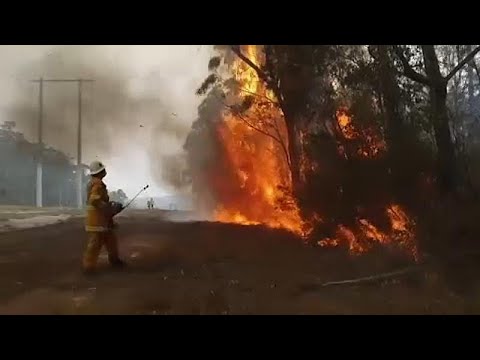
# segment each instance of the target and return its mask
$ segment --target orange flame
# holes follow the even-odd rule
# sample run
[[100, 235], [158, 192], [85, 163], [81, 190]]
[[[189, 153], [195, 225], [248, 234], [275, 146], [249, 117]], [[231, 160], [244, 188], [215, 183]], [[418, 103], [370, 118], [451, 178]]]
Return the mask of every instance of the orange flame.
[[[284, 117], [278, 106], [264, 99], [275, 100], [274, 94], [267, 90], [255, 71], [239, 59], [235, 60], [231, 70], [241, 89], [240, 101], [246, 96], [254, 95], [253, 105], [244, 114], [236, 114], [226, 111], [223, 116], [223, 121], [218, 123], [217, 129], [219, 139], [224, 150], [225, 162], [229, 164], [232, 174], [228, 178], [230, 183], [226, 184], [223, 177], [221, 186], [223, 190], [214, 213], [216, 221], [249, 225], [262, 224], [275, 228], [283, 228], [305, 237], [309, 235], [314, 226], [321, 221], [320, 216], [316, 214], [309, 220], [302, 219], [298, 205], [292, 194], [292, 184], [285, 150], [288, 146]], [[335, 237], [322, 239], [317, 242], [320, 246], [335, 246], [346, 245], [351, 253], [358, 254], [370, 250], [375, 243], [384, 244], [395, 244], [417, 257], [413, 233], [413, 223], [399, 205], [394, 204], [385, 209], [391, 221], [391, 229], [386, 233], [382, 232], [366, 219], [359, 219], [356, 229], [350, 229], [342, 224], [338, 226]], [[352, 118], [345, 109], [340, 109], [337, 113], [338, 126], [347, 142], [355, 142], [357, 154], [364, 157], [373, 157], [385, 150], [385, 145], [378, 133], [372, 130], [359, 130], [353, 125]], [[260, 48], [256, 46], [246, 46], [243, 50], [256, 65], [261, 66], [263, 60]], [[301, 158], [301, 165], [304, 173], [308, 169], [317, 171], [317, 164], [309, 163], [307, 158]]]
[[[223, 222], [231, 222], [243, 224], [263, 224], [275, 228], [284, 228], [303, 236], [308, 232], [309, 227], [300, 215], [300, 211], [292, 194], [292, 187], [288, 163], [280, 142], [287, 148], [288, 144], [283, 116], [279, 108], [271, 102], [265, 102], [265, 98], [274, 100], [273, 93], [266, 90], [255, 71], [239, 59], [233, 65], [233, 73], [240, 86], [242, 93], [241, 97], [255, 95], [253, 106], [245, 114], [237, 115], [225, 112], [224, 121], [218, 125], [218, 132], [225, 151], [227, 161], [236, 172], [234, 181], [238, 184], [237, 195], [227, 201], [220, 199], [221, 203], [215, 211], [215, 220]], [[244, 50], [249, 58], [257, 65], [261, 65], [261, 52], [257, 46], [248, 46]]]
[[359, 219], [356, 231], [348, 228], [342, 224], [338, 226], [336, 238], [328, 238], [317, 243], [324, 247], [334, 247], [342, 245], [346, 245], [352, 254], [360, 254], [370, 250], [375, 243], [400, 248], [406, 253], [411, 255], [413, 259], [418, 260], [419, 255], [414, 236], [414, 229], [415, 223], [410, 219], [399, 205], [394, 204], [387, 207], [386, 212], [389, 217], [391, 227], [388, 233], [383, 232], [378, 229], [366, 219]]
[[[345, 108], [341, 108], [336, 112], [337, 122], [344, 138], [349, 142], [355, 145], [357, 155], [364, 158], [373, 158], [383, 153], [386, 149], [386, 144], [381, 135], [379, 130], [372, 126], [367, 128], [360, 128], [355, 126], [352, 121], [352, 117], [350, 116]], [[343, 147], [338, 150], [342, 155], [345, 149]]]
[[352, 124], [351, 119], [351, 118], [344, 109], [341, 109], [337, 111], [337, 121], [342, 132], [345, 138], [350, 140], [354, 139], [358, 136]]

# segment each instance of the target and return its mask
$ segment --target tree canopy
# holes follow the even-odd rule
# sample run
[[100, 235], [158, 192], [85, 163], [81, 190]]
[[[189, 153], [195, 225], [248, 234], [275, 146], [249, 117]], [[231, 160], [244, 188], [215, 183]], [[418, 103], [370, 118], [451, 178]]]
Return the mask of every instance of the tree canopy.
[[[286, 214], [279, 209], [287, 203], [294, 203], [304, 219], [320, 218], [322, 236], [331, 236], [340, 224], [352, 227], [359, 224], [359, 219], [367, 219], [379, 229], [387, 232], [390, 204], [399, 204], [420, 224], [419, 214], [438, 208], [438, 204], [453, 198], [475, 197], [480, 183], [478, 164], [472, 160], [478, 151], [478, 130], [480, 103], [478, 57], [479, 45], [220, 45], [208, 65], [210, 74], [198, 88], [197, 94], [204, 97], [186, 144], [193, 187], [206, 204], [207, 199], [215, 216], [230, 208], [230, 218], [260, 223], [263, 216], [249, 209], [243, 202], [272, 203], [268, 211], [278, 214], [270, 224], [287, 224], [278, 219]], [[271, 184], [282, 191], [271, 196]], [[266, 171], [270, 165], [277, 170]]]

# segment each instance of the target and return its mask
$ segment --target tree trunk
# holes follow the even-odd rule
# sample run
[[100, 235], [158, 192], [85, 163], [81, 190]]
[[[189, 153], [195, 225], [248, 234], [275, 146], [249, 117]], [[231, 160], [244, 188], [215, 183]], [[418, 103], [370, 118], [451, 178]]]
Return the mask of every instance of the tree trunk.
[[288, 148], [293, 191], [297, 196], [302, 188], [301, 169], [301, 163], [304, 150], [301, 140], [302, 134], [306, 129], [307, 122], [312, 113], [309, 95], [312, 89], [316, 75], [314, 59], [314, 46], [310, 45], [265, 45], [265, 66], [261, 69], [240, 52], [240, 48], [233, 46], [232, 50], [245, 62], [256, 71], [259, 77], [273, 90], [284, 115], [288, 139]]
[[394, 160], [398, 154], [399, 143], [401, 142], [402, 134], [402, 121], [399, 109], [399, 89], [396, 81], [391, 59], [390, 58], [387, 45], [378, 45], [377, 47], [380, 76], [380, 87], [383, 98], [384, 110], [385, 108], [386, 141]]
[[445, 87], [438, 86], [430, 90], [431, 94], [432, 110], [434, 131], [438, 154], [437, 159], [437, 166], [440, 186], [443, 191], [448, 192], [453, 191], [455, 187], [455, 170], [456, 166], [455, 151], [454, 145], [452, 139], [446, 102], [447, 91]]
[[[472, 112], [473, 103], [474, 97], [474, 69], [473, 62], [476, 60], [472, 60], [468, 65], [467, 69], [468, 83], [468, 107], [470, 112]], [[467, 51], [465, 52], [469, 53], [473, 50], [471, 45], [467, 45]]]
[[422, 45], [423, 54], [427, 76], [431, 84], [430, 88], [430, 92], [432, 111], [432, 117], [436, 143], [438, 152], [437, 161], [437, 168], [440, 190], [447, 193], [454, 191], [455, 187], [456, 162], [454, 145], [452, 139], [446, 102], [447, 98], [447, 82], [442, 76], [440, 70], [436, 53], [433, 45]]
[[407, 168], [409, 164], [405, 163], [405, 159], [410, 158], [402, 150], [407, 150], [404, 143], [404, 135], [403, 122], [400, 110], [400, 92], [394, 70], [392, 60], [389, 53], [389, 45], [377, 45], [376, 49], [379, 68], [379, 74], [380, 90], [383, 100], [385, 123], [385, 138], [388, 150], [388, 166], [391, 171], [391, 175], [393, 190], [396, 195], [402, 197], [402, 193], [408, 188], [409, 176], [411, 172]]
[[280, 58], [282, 60], [276, 63], [276, 74], [279, 85], [276, 90], [276, 97], [281, 100], [280, 102], [286, 125], [288, 138], [288, 149], [290, 160], [290, 164], [293, 192], [298, 195], [302, 185], [300, 164], [304, 150], [301, 141], [301, 132], [304, 131], [305, 122], [304, 120], [308, 94], [311, 89], [314, 73], [313, 64], [311, 61], [312, 47], [310, 45], [304, 46], [278, 45], [274, 45], [266, 49], [267, 63], [267, 67], [272, 65], [272, 57]]
[[300, 172], [300, 161], [302, 152], [301, 145], [299, 141], [300, 134], [297, 133], [296, 120], [294, 115], [284, 110], [284, 113], [287, 131], [288, 141], [288, 149], [290, 160], [290, 165], [292, 185], [293, 192], [295, 193], [299, 190], [301, 181]]
[[445, 193], [456, 191], [457, 161], [449, 123], [449, 117], [446, 103], [447, 95], [447, 85], [450, 79], [454, 76], [468, 63], [474, 61], [474, 57], [480, 52], [480, 46], [478, 46], [461, 60], [450, 72], [445, 78], [441, 74], [437, 56], [435, 50], [434, 45], [421, 45], [422, 49], [425, 66], [426, 76], [415, 71], [409, 64], [402, 51], [396, 46], [395, 49], [404, 69], [405, 76], [428, 87], [431, 99], [432, 117], [436, 143], [438, 151], [437, 158], [437, 171], [439, 183], [439, 190]]

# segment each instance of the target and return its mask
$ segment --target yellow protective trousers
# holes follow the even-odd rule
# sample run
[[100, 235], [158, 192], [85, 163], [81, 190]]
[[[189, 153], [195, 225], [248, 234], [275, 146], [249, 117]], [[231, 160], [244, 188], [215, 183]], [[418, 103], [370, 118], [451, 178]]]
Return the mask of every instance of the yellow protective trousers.
[[88, 236], [87, 243], [84, 254], [83, 259], [83, 269], [86, 271], [93, 271], [96, 267], [99, 255], [103, 246], [105, 246], [108, 254], [108, 259], [110, 264], [114, 264], [119, 261], [118, 248], [118, 243], [116, 235], [114, 231], [110, 230], [105, 232], [87, 232]]

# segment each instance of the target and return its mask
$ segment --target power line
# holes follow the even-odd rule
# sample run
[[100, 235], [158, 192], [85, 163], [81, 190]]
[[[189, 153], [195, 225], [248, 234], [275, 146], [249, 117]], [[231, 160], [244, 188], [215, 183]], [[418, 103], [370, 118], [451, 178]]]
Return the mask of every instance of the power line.
[[[32, 80], [30, 82], [39, 83], [39, 105], [38, 128], [38, 137], [39, 149], [42, 149], [43, 139], [43, 87], [45, 82], [73, 82], [78, 84], [78, 115], [77, 138], [77, 173], [76, 171], [77, 179], [77, 205], [79, 208], [83, 207], [82, 194], [83, 194], [82, 187], [82, 156], [82, 84], [86, 82], [93, 82], [96, 80], [86, 79], [45, 79], [41, 78], [37, 80]], [[37, 157], [36, 195], [36, 203], [37, 207], [42, 207], [42, 160], [39, 153]]]

